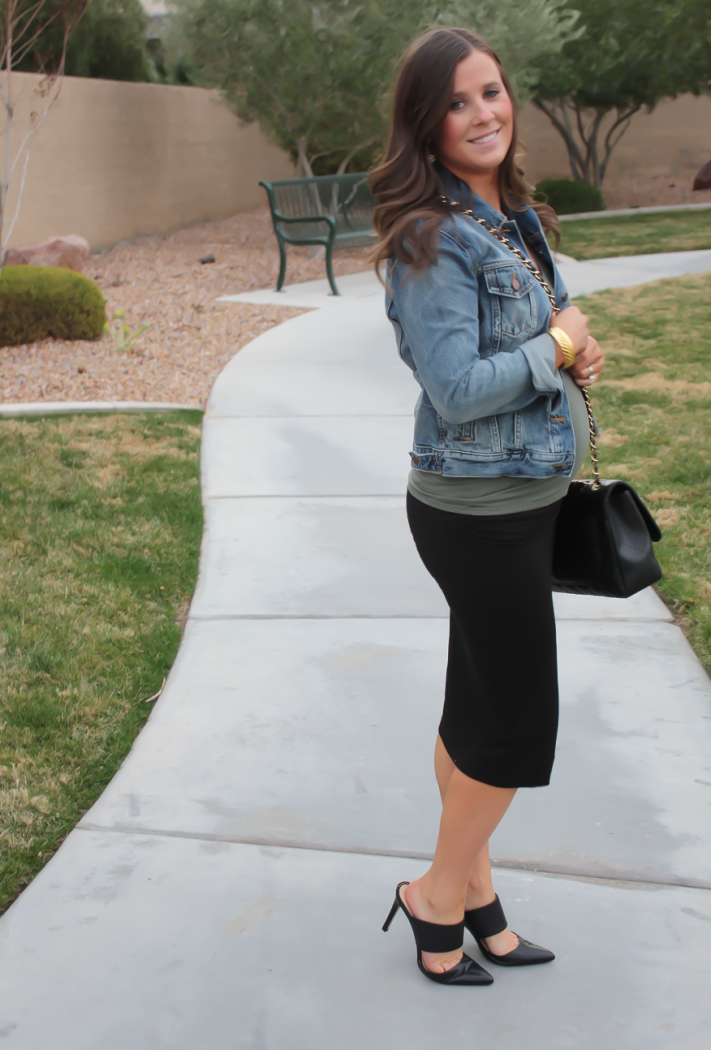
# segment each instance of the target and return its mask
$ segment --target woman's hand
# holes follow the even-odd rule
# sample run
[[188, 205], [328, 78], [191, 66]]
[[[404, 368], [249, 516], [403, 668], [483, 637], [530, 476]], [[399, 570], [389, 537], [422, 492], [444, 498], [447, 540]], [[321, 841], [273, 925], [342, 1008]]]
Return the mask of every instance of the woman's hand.
[[572, 305], [551, 317], [550, 324], [563, 330], [569, 337], [573, 343], [577, 355], [585, 350], [590, 334], [588, 328], [588, 319], [577, 306]]
[[575, 361], [568, 371], [576, 384], [581, 387], [590, 385], [598, 379], [604, 367], [604, 355], [597, 341], [589, 335], [585, 347], [581, 352], [577, 353]]
[[[571, 305], [563, 311], [552, 315], [549, 323], [551, 327], [561, 329], [571, 340], [575, 350], [576, 356], [585, 350], [589, 336], [588, 319], [577, 306]], [[563, 368], [565, 361], [565, 356], [559, 343], [552, 334], [556, 348], [555, 368]]]

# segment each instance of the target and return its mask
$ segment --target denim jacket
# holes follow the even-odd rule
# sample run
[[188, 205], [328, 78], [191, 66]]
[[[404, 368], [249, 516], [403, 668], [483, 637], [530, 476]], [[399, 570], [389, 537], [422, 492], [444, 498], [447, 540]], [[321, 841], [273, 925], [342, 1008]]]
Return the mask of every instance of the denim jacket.
[[[552, 310], [543, 287], [509, 249], [471, 218], [453, 211], [440, 228], [437, 262], [419, 272], [397, 261], [389, 263], [385, 310], [394, 327], [400, 356], [411, 369], [422, 391], [416, 406], [412, 463], [415, 468], [451, 476], [516, 476], [536, 478], [571, 475], [575, 458], [575, 441], [565, 386], [555, 364], [556, 346], [548, 331]], [[438, 168], [445, 192], [494, 226], [525, 251], [521, 232], [555, 274], [554, 295], [560, 310], [569, 305], [569, 296], [554, 264], [539, 220], [532, 208], [518, 213], [511, 220], [481, 199], [447, 169]]]

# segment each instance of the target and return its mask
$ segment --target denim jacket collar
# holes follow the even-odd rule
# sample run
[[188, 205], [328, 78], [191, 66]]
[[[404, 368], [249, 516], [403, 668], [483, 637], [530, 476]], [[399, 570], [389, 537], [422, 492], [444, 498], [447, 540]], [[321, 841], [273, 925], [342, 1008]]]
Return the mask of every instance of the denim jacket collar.
[[553, 261], [545, 234], [535, 210], [530, 207], [514, 212], [509, 216], [499, 211], [472, 191], [466, 183], [437, 161], [435, 167], [441, 181], [444, 193], [464, 206], [509, 237], [524, 251], [523, 235], [527, 240], [552, 268]]

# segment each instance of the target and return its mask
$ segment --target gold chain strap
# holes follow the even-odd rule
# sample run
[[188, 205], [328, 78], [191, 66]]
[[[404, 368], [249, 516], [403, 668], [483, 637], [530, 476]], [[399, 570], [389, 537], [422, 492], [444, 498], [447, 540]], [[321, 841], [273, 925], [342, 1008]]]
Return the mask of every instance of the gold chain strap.
[[[458, 202], [444, 195], [440, 199], [444, 203], [473, 219], [484, 228], [501, 243], [505, 245], [528, 269], [546, 292], [554, 314], [561, 313], [556, 303], [555, 297], [540, 271], [526, 255], [507, 237], [497, 229], [489, 224], [483, 219], [475, 215], [471, 209], [466, 209]], [[587, 388], [582, 386], [581, 390], [588, 415], [590, 451], [593, 471], [593, 484], [595, 488], [601, 487], [600, 474], [598, 463], [594, 418]]]

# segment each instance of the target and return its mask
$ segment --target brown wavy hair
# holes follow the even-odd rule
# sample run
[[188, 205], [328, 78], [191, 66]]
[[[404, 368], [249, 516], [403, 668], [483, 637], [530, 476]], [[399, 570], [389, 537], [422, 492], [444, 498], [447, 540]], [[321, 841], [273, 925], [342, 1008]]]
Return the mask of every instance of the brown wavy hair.
[[531, 189], [515, 159], [518, 148], [516, 99], [509, 80], [495, 52], [479, 35], [466, 28], [434, 28], [416, 39], [404, 55], [395, 85], [390, 132], [382, 162], [370, 173], [369, 182], [376, 201], [373, 223], [380, 240], [373, 253], [376, 271], [385, 259], [395, 258], [418, 270], [428, 265], [437, 258], [437, 236], [441, 223], [450, 210], [439, 198], [443, 191], [439, 175], [431, 159], [430, 145], [449, 110], [457, 65], [475, 50], [490, 56], [497, 64], [503, 84], [513, 104], [512, 141], [498, 172], [501, 200], [513, 213], [533, 206], [545, 231], [553, 233], [557, 245], [559, 238], [557, 215], [550, 206], [531, 200]]

